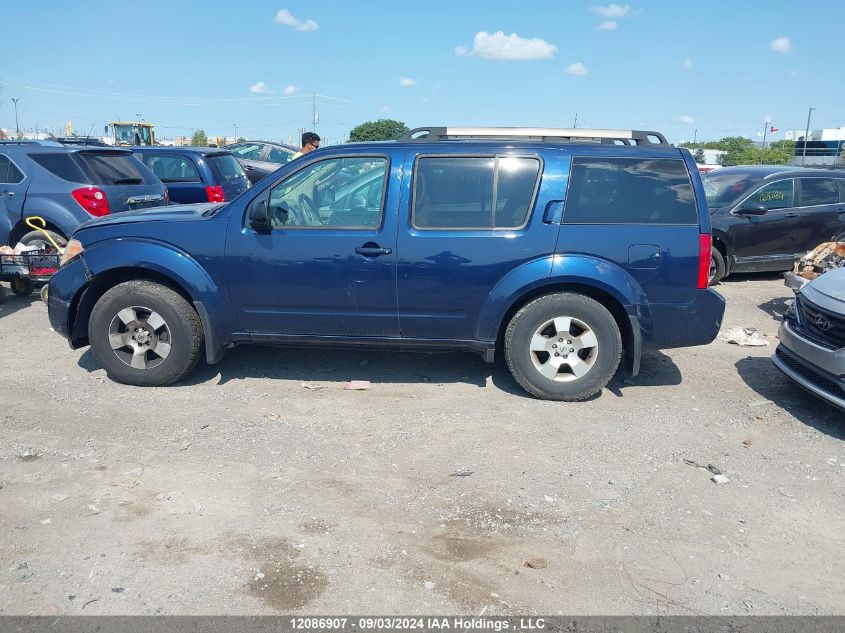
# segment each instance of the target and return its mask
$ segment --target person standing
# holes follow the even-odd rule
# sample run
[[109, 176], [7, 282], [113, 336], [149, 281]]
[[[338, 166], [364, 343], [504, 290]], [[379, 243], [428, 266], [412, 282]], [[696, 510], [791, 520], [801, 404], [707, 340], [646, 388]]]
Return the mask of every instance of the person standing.
[[321, 139], [315, 132], [306, 132], [302, 134], [301, 143], [301, 149], [293, 155], [292, 160], [319, 148]]

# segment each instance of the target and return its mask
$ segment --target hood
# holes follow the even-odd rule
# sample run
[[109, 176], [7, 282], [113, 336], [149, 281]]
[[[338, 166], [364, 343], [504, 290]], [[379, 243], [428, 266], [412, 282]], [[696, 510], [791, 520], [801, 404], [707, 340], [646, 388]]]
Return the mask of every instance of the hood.
[[845, 302], [845, 268], [840, 268], [825, 273], [808, 283], [807, 286], [827, 296], [840, 301]]
[[202, 203], [196, 204], [176, 205], [157, 207], [135, 211], [116, 213], [89, 221], [81, 225], [78, 230], [113, 225], [148, 222], [177, 222], [201, 220], [207, 212], [223, 207], [226, 203]]

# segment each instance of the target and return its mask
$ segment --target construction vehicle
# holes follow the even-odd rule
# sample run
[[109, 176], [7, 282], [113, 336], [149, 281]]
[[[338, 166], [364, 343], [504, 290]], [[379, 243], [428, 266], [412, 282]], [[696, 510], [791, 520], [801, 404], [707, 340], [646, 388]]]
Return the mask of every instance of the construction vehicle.
[[105, 141], [116, 146], [151, 146], [155, 144], [154, 129], [154, 124], [147, 122], [140, 121], [136, 122], [113, 122], [108, 124], [105, 129], [106, 135]]

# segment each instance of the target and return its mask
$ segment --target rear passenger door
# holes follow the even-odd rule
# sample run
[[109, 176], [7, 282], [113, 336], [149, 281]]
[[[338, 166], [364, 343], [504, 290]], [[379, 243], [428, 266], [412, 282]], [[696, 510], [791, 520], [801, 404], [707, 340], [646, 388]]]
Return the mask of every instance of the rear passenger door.
[[620, 150], [595, 148], [590, 151], [585, 148], [581, 156], [574, 156], [557, 251], [562, 254], [582, 254], [607, 260], [625, 269], [645, 291], [650, 303], [684, 303], [693, 301], [697, 287], [700, 235], [699, 223], [691, 179], [685, 162], [677, 151], [653, 151], [654, 157], [626, 157], [618, 155]]
[[10, 157], [4, 154], [0, 154], [0, 244], [5, 244], [7, 240], [7, 235], [22, 217], [25, 195], [30, 181]]
[[810, 225], [812, 232], [804, 250], [810, 250], [821, 243], [831, 241], [845, 229], [845, 202], [840, 202], [840, 194], [837, 179], [820, 177], [806, 177], [798, 179], [799, 187], [798, 210], [803, 220]]
[[480, 309], [498, 282], [520, 265], [553, 253], [559, 225], [543, 222], [543, 211], [550, 200], [562, 200], [566, 182], [561, 178], [542, 178], [544, 164], [547, 174], [565, 174], [568, 170], [568, 155], [562, 152], [542, 152], [531, 150], [505, 152], [492, 148], [471, 153], [458, 150], [448, 153], [410, 154], [405, 163], [404, 197], [409, 214], [400, 218], [398, 237], [398, 301], [401, 336], [406, 338], [466, 340], [478, 339], [477, 327]]

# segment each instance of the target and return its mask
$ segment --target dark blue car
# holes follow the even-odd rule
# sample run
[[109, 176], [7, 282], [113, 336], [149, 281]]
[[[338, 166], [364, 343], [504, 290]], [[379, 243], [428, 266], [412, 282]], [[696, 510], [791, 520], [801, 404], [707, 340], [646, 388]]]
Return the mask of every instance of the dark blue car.
[[0, 245], [22, 243], [50, 246], [41, 233], [25, 225], [25, 218], [32, 216], [42, 217], [55, 241], [61, 245], [83, 223], [95, 217], [167, 204], [167, 192], [160, 180], [128, 151], [115, 148], [85, 145], [64, 145], [50, 141], [0, 141]]
[[475, 350], [491, 363], [499, 346], [516, 381], [535, 397], [562, 400], [581, 400], [601, 391], [622, 363], [636, 375], [643, 349], [708, 344], [717, 335], [724, 311], [724, 299], [708, 288], [710, 225], [702, 184], [692, 156], [654, 132], [566, 129], [433, 128], [416, 130], [397, 142], [362, 143], [319, 149], [287, 165], [231, 203], [173, 207], [107, 218], [80, 228], [69, 246], [65, 263], [49, 284], [50, 322], [75, 348], [89, 344], [111, 378], [135, 385], [165, 385], [181, 380], [204, 354], [209, 363], [219, 362], [230, 344], [255, 344]]
[[213, 148], [144, 146], [133, 148], [134, 155], [145, 164], [168, 188], [171, 203], [184, 204], [230, 201], [249, 188], [250, 183], [241, 166], [229, 150]]

